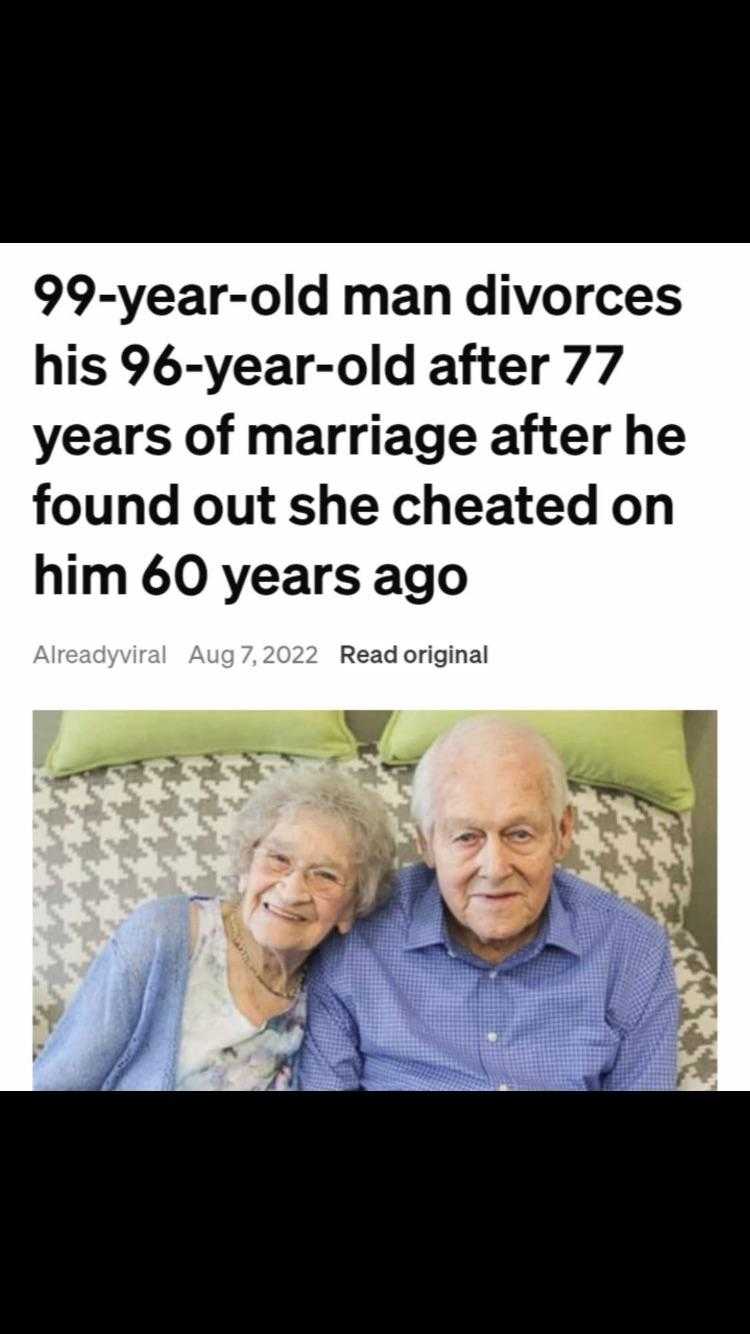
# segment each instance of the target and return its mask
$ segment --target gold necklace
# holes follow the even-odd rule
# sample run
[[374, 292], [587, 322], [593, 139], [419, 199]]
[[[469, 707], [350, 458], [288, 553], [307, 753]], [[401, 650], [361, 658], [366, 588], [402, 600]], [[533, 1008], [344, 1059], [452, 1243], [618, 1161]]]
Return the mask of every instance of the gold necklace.
[[267, 990], [277, 997], [292, 1000], [296, 998], [301, 988], [304, 978], [304, 970], [300, 971], [299, 975], [291, 991], [280, 991], [272, 987], [263, 977], [253, 964], [248, 951], [241, 937], [241, 929], [237, 909], [232, 907], [228, 917], [230, 936], [243, 961], [252, 974], [256, 977]]

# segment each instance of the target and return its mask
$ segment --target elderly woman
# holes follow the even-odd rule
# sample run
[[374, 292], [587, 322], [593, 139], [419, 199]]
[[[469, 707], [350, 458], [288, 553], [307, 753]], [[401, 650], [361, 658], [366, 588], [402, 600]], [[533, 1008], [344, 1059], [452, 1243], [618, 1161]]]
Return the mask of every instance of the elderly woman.
[[292, 1058], [301, 1044], [305, 1021], [305, 966], [310, 955], [332, 931], [348, 933], [357, 917], [370, 913], [388, 897], [395, 848], [384, 803], [350, 779], [326, 770], [301, 769], [261, 782], [240, 816], [236, 841], [237, 896], [227, 899], [180, 895], [145, 903], [121, 926], [91, 966], [74, 999], [34, 1065], [34, 1088], [41, 1090], [263, 1090], [288, 1086]]

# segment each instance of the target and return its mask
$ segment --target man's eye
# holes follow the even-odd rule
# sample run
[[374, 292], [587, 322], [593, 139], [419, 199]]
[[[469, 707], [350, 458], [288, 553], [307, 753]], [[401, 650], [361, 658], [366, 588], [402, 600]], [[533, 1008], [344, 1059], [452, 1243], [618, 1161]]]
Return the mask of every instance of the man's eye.
[[456, 836], [455, 841], [459, 843], [470, 843], [475, 840], [476, 836], [473, 832], [466, 832]]
[[510, 832], [510, 838], [516, 842], [526, 842], [532, 838], [530, 831], [524, 830], [515, 830]]

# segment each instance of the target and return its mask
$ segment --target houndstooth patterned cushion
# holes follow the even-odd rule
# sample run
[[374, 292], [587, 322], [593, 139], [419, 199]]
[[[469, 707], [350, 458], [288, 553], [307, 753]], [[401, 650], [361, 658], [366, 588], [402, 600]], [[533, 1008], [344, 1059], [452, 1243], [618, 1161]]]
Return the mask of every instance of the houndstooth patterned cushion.
[[572, 783], [570, 787], [576, 815], [573, 845], [566, 859], [566, 865], [581, 877], [611, 890], [658, 920], [669, 929], [683, 925], [692, 886], [692, 850], [690, 813], [674, 814], [629, 794]]
[[[38, 1051], [73, 994], [88, 964], [122, 920], [143, 900], [176, 892], [216, 894], [230, 887], [228, 848], [234, 817], [258, 780], [291, 766], [318, 766], [321, 761], [247, 755], [157, 760], [97, 770], [61, 779], [48, 778], [40, 769], [34, 774], [35, 874], [34, 941], [34, 1052]], [[621, 895], [661, 921], [670, 931], [683, 1010], [680, 1059], [680, 1088], [715, 1088], [715, 981], [703, 954], [683, 925], [691, 888], [692, 860], [689, 816], [671, 814], [629, 795], [572, 784], [576, 815], [575, 845], [566, 863], [578, 874]], [[333, 760], [322, 763], [342, 768], [379, 793], [394, 816], [400, 865], [415, 858], [415, 849], [409, 811], [412, 768], [384, 768], [372, 746], [350, 761]]]

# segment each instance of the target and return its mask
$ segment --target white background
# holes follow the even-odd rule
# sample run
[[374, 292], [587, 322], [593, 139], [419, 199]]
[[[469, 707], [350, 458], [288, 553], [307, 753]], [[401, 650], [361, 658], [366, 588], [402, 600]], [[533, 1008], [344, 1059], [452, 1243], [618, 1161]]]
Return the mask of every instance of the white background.
[[[3, 258], [4, 465], [3, 524], [6, 583], [6, 916], [2, 942], [3, 1013], [6, 1017], [2, 1087], [28, 1088], [31, 1011], [30, 801], [32, 709], [74, 708], [336, 707], [686, 708], [719, 710], [719, 883], [720, 1087], [750, 1089], [747, 1020], [748, 853], [746, 796], [747, 710], [747, 430], [744, 410], [747, 357], [748, 249], [732, 245], [82, 245], [7, 245]], [[248, 458], [241, 428], [246, 422], [365, 422], [374, 410], [387, 422], [470, 422], [483, 442], [497, 422], [520, 422], [529, 410], [548, 414], [559, 423], [613, 422], [616, 426], [602, 456], [495, 458], [481, 442], [474, 456], [425, 467], [414, 458], [349, 458]], [[313, 352], [324, 361], [380, 343], [390, 353], [408, 342], [416, 344], [417, 384], [409, 388], [344, 387], [330, 374], [303, 388], [228, 385], [210, 398], [201, 376], [186, 376], [176, 388], [159, 387], [148, 375], [132, 389], [118, 363], [122, 347], [141, 342], [155, 355], [169, 342], [183, 362], [226, 353]], [[329, 316], [256, 316], [247, 305], [226, 305], [216, 317], [158, 317], [142, 311], [128, 327], [120, 325], [121, 306], [94, 302], [79, 319], [66, 296], [47, 319], [32, 289], [42, 273], [92, 275], [100, 292], [138, 284], [228, 283], [237, 292], [295, 273], [299, 285], [329, 274]], [[389, 518], [389, 500], [428, 482], [448, 494], [512, 492], [523, 482], [535, 493], [570, 495], [596, 481], [601, 509], [598, 526], [401, 527]], [[462, 295], [492, 272], [528, 287], [553, 283], [678, 284], [684, 310], [676, 316], [469, 316]], [[202, 492], [251, 494], [265, 483], [282, 499], [325, 482], [348, 496], [369, 491], [382, 502], [377, 525], [317, 528], [200, 526], [190, 519], [189, 501]], [[31, 495], [42, 480], [56, 492], [158, 492], [179, 480], [183, 507], [180, 528], [34, 527]], [[175, 446], [164, 457], [58, 457], [38, 467], [32, 423], [169, 422]], [[226, 608], [220, 564], [350, 562], [361, 567], [362, 589], [355, 597], [244, 596]], [[541, 386], [436, 388], [427, 384], [428, 359], [474, 341], [501, 353], [551, 353]], [[454, 295], [451, 317], [346, 317], [341, 313], [344, 282], [446, 283]], [[123, 562], [130, 574], [128, 596], [35, 597], [32, 568], [37, 550], [62, 563], [70, 550], [82, 561]], [[420, 606], [370, 593], [371, 571], [382, 561], [462, 563], [470, 576], [466, 593]], [[437, 669], [337, 665], [340, 642], [366, 647], [490, 644], [490, 666]], [[193, 644], [218, 647], [246, 643], [319, 644], [319, 667], [231, 670], [186, 665]], [[36, 646], [158, 645], [167, 642], [168, 668], [31, 667]], [[149, 597], [139, 588], [139, 571], [155, 553], [203, 553], [212, 572], [200, 597]], [[34, 344], [65, 354], [68, 344], [107, 355], [109, 377], [102, 387], [34, 387]], [[628, 410], [654, 426], [677, 421], [688, 435], [681, 457], [626, 458], [620, 426]], [[619, 527], [607, 517], [607, 501], [620, 492], [670, 492], [675, 503], [673, 527]], [[624, 343], [626, 354], [605, 388], [587, 366], [577, 384], [565, 385], [564, 343]], [[214, 424], [229, 409], [237, 414], [231, 456], [190, 458], [180, 446], [181, 430], [198, 421]]]

